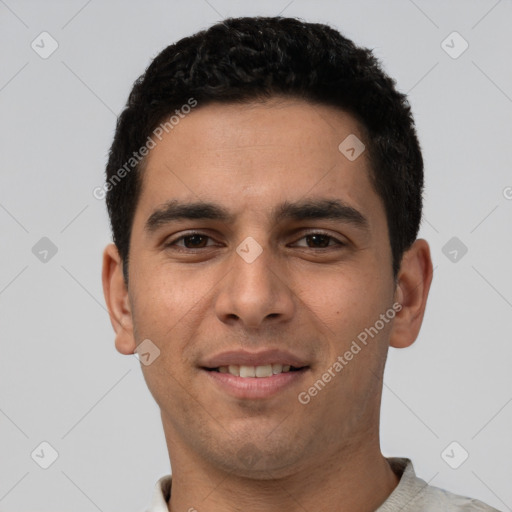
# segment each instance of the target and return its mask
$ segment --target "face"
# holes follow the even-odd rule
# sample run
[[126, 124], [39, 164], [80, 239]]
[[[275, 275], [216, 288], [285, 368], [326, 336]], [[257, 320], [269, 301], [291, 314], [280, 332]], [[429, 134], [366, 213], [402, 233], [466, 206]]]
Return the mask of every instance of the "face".
[[265, 103], [198, 106], [150, 151], [143, 174], [143, 184], [132, 227], [127, 304], [129, 341], [116, 341], [120, 351], [149, 339], [161, 352], [152, 364], [141, 367], [150, 390], [160, 408], [168, 444], [211, 464], [242, 474], [283, 475], [294, 468], [358, 449], [377, 435], [382, 373], [396, 311], [397, 290], [392, 274], [391, 252], [383, 203], [371, 185], [366, 151], [353, 161], [337, 148], [349, 134], [365, 141], [355, 118], [334, 108], [298, 101], [275, 99]]

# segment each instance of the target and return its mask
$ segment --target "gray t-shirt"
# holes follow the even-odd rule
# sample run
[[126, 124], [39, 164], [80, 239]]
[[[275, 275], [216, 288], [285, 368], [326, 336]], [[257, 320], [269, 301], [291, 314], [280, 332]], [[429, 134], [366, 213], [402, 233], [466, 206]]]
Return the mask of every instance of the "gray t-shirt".
[[412, 462], [405, 458], [387, 458], [396, 475], [401, 477], [398, 485], [382, 505], [375, 512], [443, 512], [447, 511], [460, 512], [499, 512], [498, 510], [476, 499], [460, 496], [439, 488], [429, 485], [423, 480], [416, 476]]
[[[501, 512], [496, 509], [474, 499], [460, 496], [430, 485], [416, 476], [412, 462], [406, 458], [389, 458], [388, 460], [395, 473], [401, 478], [398, 485], [386, 500], [375, 512]], [[170, 497], [171, 487], [171, 475], [167, 475], [157, 480], [150, 503], [144, 512], [168, 512], [167, 503]]]

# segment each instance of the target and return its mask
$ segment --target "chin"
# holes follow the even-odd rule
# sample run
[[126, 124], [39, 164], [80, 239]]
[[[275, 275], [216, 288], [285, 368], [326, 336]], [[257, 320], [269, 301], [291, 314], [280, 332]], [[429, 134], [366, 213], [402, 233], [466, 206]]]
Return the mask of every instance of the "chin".
[[291, 473], [296, 472], [304, 458], [305, 452], [304, 448], [291, 440], [298, 437], [292, 435], [279, 439], [274, 439], [270, 443], [266, 434], [254, 436], [247, 435], [234, 439], [230, 438], [217, 445], [215, 450], [209, 447], [209, 460], [218, 467], [222, 467], [226, 472], [234, 474], [242, 478], [257, 480], [272, 480], [290, 475]]

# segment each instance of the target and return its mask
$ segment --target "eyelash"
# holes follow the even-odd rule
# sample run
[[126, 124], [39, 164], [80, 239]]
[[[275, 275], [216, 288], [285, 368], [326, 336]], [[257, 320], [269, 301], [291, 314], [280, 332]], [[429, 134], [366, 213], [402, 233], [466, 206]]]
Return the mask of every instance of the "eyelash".
[[[207, 238], [211, 240], [213, 238], [208, 235], [204, 233], [197, 231], [192, 231], [173, 240], [165, 244], [165, 248], [169, 248], [180, 247], [176, 250], [179, 250], [185, 252], [202, 250], [212, 246], [201, 247], [197, 248], [189, 248], [182, 246], [175, 245], [176, 243], [190, 237], [199, 236]], [[335, 241], [335, 244], [317, 248], [305, 246], [301, 246], [301, 248], [322, 250], [331, 249], [337, 246], [341, 248], [347, 245], [346, 243], [342, 242], [333, 236], [329, 234], [322, 231], [312, 231], [305, 234], [297, 240], [302, 240], [309, 236], [319, 235], [327, 237], [329, 241]]]

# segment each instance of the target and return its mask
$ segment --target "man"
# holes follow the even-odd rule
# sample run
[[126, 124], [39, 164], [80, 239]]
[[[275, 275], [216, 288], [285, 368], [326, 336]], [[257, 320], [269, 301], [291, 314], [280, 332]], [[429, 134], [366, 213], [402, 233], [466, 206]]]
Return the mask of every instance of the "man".
[[158, 481], [149, 511], [387, 511], [495, 510], [485, 504], [431, 487], [415, 476], [410, 459], [384, 458], [379, 447], [379, 419], [383, 374], [388, 347], [407, 347], [415, 341], [421, 325], [433, 273], [428, 243], [417, 237], [422, 210], [423, 162], [408, 103], [368, 50], [359, 48], [330, 27], [284, 18], [242, 18], [227, 20], [164, 49], [135, 84], [118, 124], [107, 167], [106, 193], [114, 240], [104, 251], [103, 285], [119, 352], [139, 355], [146, 383], [159, 406], [172, 469], [172, 493], [170, 475]]

